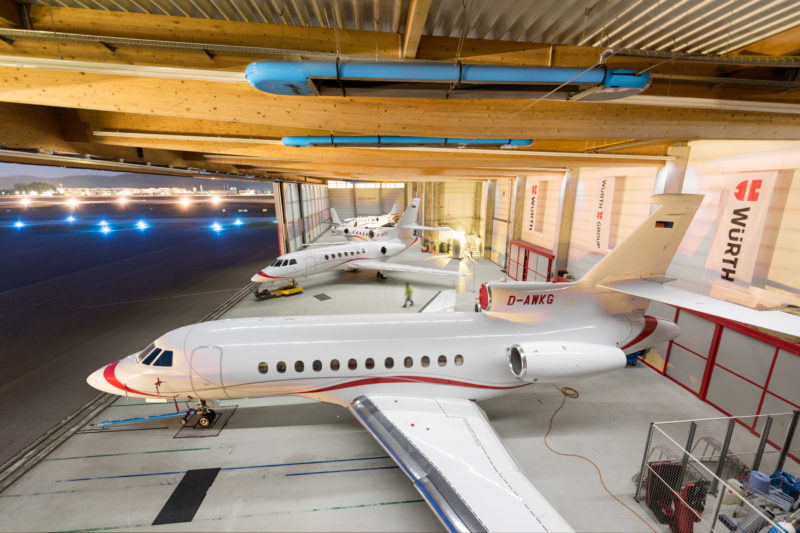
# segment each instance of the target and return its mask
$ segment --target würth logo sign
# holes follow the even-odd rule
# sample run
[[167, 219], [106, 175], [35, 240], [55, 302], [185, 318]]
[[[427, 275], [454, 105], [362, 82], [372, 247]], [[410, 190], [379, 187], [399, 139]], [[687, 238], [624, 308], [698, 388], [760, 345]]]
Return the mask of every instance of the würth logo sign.
[[[751, 206], [733, 209], [729, 222], [728, 237], [726, 247], [723, 254], [721, 273], [721, 279], [734, 282], [745, 231], [750, 213]], [[762, 185], [762, 179], [743, 180], [735, 186], [733, 196], [740, 202], [757, 202]]]

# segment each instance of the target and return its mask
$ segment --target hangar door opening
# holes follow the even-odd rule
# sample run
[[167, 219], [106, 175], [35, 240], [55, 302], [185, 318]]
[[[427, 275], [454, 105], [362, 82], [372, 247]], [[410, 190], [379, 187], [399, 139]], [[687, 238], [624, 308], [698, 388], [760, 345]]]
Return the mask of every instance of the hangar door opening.
[[507, 250], [509, 230], [509, 224], [511, 217], [511, 205], [512, 193], [514, 181], [510, 179], [498, 179], [496, 183], [494, 198], [494, 212], [492, 222], [491, 247], [491, 252], [490, 259], [495, 263], [502, 266], [506, 265]]

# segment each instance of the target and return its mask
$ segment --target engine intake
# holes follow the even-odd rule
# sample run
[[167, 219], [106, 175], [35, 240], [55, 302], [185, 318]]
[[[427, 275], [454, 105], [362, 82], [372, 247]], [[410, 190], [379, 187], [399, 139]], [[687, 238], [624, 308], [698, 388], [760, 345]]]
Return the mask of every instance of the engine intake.
[[578, 342], [562, 342], [548, 341], [543, 342], [516, 344], [507, 349], [508, 363], [511, 372], [518, 380], [533, 383], [551, 383], [593, 376], [626, 366], [626, 357], [621, 349], [611, 346]]

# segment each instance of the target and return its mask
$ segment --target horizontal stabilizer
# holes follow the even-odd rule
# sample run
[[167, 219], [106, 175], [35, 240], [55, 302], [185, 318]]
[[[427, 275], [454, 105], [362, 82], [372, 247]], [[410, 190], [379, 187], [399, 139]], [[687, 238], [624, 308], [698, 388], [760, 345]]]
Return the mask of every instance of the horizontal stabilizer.
[[638, 279], [603, 283], [603, 287], [634, 296], [644, 298], [695, 311], [794, 336], [800, 336], [800, 317], [780, 311], [759, 311], [747, 307], [665, 285], [652, 281]]
[[422, 313], [448, 312], [452, 312], [455, 310], [456, 300], [456, 290], [443, 290], [438, 292], [435, 296], [422, 307], [419, 312]]

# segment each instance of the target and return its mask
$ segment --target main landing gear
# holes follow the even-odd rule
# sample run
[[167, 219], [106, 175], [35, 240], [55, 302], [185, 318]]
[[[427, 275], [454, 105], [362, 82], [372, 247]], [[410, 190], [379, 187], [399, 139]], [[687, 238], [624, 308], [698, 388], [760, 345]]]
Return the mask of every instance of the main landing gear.
[[384, 275], [382, 273], [380, 270], [378, 270], [376, 276], [377, 280], [379, 281], [383, 281], [387, 279], [388, 278]]
[[[197, 425], [202, 428], [206, 428], [210, 427], [217, 415], [215, 411], [207, 406], [206, 400], [200, 400], [200, 405], [194, 412], [197, 416]], [[186, 425], [188, 421], [188, 418], [193, 411], [187, 411], [186, 415], [181, 418], [180, 422], [182, 426]]]

